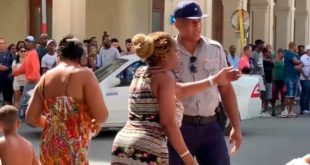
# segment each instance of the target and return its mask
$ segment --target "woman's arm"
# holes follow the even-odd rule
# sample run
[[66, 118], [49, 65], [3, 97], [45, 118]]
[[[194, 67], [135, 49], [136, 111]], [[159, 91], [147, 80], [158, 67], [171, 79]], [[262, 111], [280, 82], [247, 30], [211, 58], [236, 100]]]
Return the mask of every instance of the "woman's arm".
[[198, 93], [204, 90], [208, 89], [214, 85], [224, 85], [232, 81], [234, 81], [238, 79], [241, 75], [240, 71], [232, 68], [233, 67], [227, 67], [229, 68], [224, 68], [219, 72], [215, 75], [199, 81], [184, 83], [176, 83], [176, 88], [175, 92], [178, 99], [183, 99]]
[[108, 112], [105, 104], [104, 101], [99, 84], [92, 70], [85, 68], [85, 72], [83, 76], [84, 77], [83, 90], [86, 103], [93, 117], [96, 121], [99, 125], [100, 124], [104, 123], [107, 119], [108, 115]]
[[26, 113], [26, 122], [32, 125], [37, 127], [44, 128], [46, 120], [45, 116], [42, 115], [42, 111], [43, 107], [42, 108], [43, 102], [43, 97], [40, 89], [42, 84], [43, 84], [43, 79], [45, 78], [42, 78], [39, 82], [35, 88], [32, 96], [30, 99], [29, 105], [28, 105]]
[[152, 78], [152, 88], [159, 101], [159, 107], [160, 123], [165, 131], [166, 134], [169, 140], [174, 148], [181, 156], [183, 160], [186, 165], [192, 164], [196, 164], [192, 156], [188, 151], [188, 149], [186, 146], [181, 133], [175, 119], [176, 118], [175, 95], [175, 82], [171, 76], [170, 76], [166, 73], [158, 73], [157, 75]]

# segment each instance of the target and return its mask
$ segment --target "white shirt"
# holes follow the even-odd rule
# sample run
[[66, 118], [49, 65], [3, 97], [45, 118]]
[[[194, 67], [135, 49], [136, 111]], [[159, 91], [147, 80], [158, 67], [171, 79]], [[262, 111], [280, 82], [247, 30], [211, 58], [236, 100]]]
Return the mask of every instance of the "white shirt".
[[51, 55], [47, 53], [47, 54], [43, 56], [41, 64], [41, 67], [49, 69], [51, 69], [54, 64], [56, 63], [57, 56], [56, 52], [54, 55]]
[[240, 57], [237, 55], [236, 54], [233, 58], [233, 56], [229, 54], [227, 58], [227, 59], [230, 64], [234, 69], [238, 69], [239, 61], [240, 61]]
[[[306, 54], [304, 54], [300, 59], [304, 66], [302, 69], [305, 74], [308, 78], [309, 80], [310, 78], [310, 56]], [[303, 75], [302, 73], [300, 79], [302, 80], [306, 80], [306, 79]]]
[[100, 50], [98, 58], [99, 58], [97, 65], [98, 66], [101, 68], [104, 68], [112, 63], [116, 58], [120, 57], [120, 55], [119, 51], [115, 48], [111, 47], [107, 49], [106, 49], [102, 47]]
[[[176, 38], [178, 50], [180, 51], [179, 56], [179, 64], [177, 68], [173, 71], [175, 76], [176, 81], [182, 83], [198, 81], [206, 78], [210, 76], [218, 73], [222, 68], [227, 67], [226, 58], [222, 46], [217, 42], [209, 39], [205, 37], [201, 37], [200, 41], [194, 53], [194, 54], [189, 53], [182, 45], [180, 42], [180, 37]], [[212, 86], [208, 90], [204, 90], [197, 94], [182, 100], [184, 108], [184, 114], [192, 116], [201, 116], [206, 117], [215, 115], [215, 110], [219, 104], [219, 92], [217, 86]], [[190, 70], [191, 63], [190, 60], [191, 56], [195, 56], [197, 59], [193, 65], [195, 65], [197, 69], [197, 73], [192, 73]]]
[[[17, 81], [18, 82], [20, 86], [24, 86], [26, 82], [25, 76], [26, 75], [22, 74], [18, 76], [16, 76], [14, 77], [14, 81]], [[21, 65], [21, 63], [18, 63], [17, 65], [16, 60], [14, 60], [12, 64], [12, 67], [14, 70], [20, 67]]]

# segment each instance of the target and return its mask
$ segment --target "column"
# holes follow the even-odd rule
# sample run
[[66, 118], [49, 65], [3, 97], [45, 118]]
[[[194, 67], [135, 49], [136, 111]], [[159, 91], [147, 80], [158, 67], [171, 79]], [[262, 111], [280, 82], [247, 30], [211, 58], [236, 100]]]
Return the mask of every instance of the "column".
[[85, 37], [86, 27], [86, 0], [65, 0], [67, 1], [59, 0], [54, 0], [53, 3], [53, 38], [57, 40], [55, 41], [60, 41], [61, 38], [69, 34], [73, 34], [74, 35], [82, 41]]
[[275, 5], [276, 17], [276, 39], [275, 41], [276, 49], [281, 48], [288, 48], [288, 43], [294, 41], [294, 0], [282, 0], [280, 4], [280, 2], [277, 2]]
[[125, 39], [128, 38], [132, 38], [135, 34], [139, 33], [143, 33], [147, 34], [151, 32], [152, 30], [152, 0], [117, 0], [118, 4], [117, 4], [116, 8], [117, 19], [112, 18], [111, 16], [111, 20], [115, 25], [114, 30], [114, 34], [110, 34], [115, 36], [119, 39], [120, 43], [124, 43]]
[[212, 16], [213, 18], [212, 11], [212, 0], [198, 0], [198, 2], [200, 5], [201, 9], [204, 15], [205, 14], [209, 15], [209, 17], [202, 20], [202, 35], [207, 37], [211, 39], [212, 33]]
[[[231, 21], [231, 17], [233, 13], [234, 12], [240, 8], [240, 1], [238, 0], [222, 0], [223, 4], [223, 13], [224, 17], [223, 24], [223, 45], [224, 49], [228, 51], [230, 45], [235, 45], [237, 49], [237, 53], [240, 54], [241, 54], [242, 50], [240, 40], [240, 33], [235, 31], [232, 26]], [[247, 1], [245, 0], [243, 2], [243, 7], [246, 11], [246, 7]]]
[[295, 42], [300, 45], [306, 45], [310, 43], [309, 36], [310, 35], [309, 30], [309, 25], [310, 23], [309, 18], [310, 6], [310, 2], [307, 0], [298, 0], [296, 2], [295, 19], [296, 23], [295, 38]]
[[172, 26], [170, 23], [170, 18], [173, 13], [176, 2], [175, 0], [165, 0], [164, 21], [164, 31], [170, 34], [171, 35], [176, 35], [176, 31], [173, 24]]
[[28, 22], [29, 20], [28, 16], [29, 12], [28, 7], [29, 9], [29, 4], [28, 0], [1, 0], [0, 5], [0, 21], [1, 19], [0, 28], [0, 37], [1, 37], [5, 38], [7, 46], [12, 43], [15, 43], [20, 40], [24, 40], [24, 38], [28, 35], [29, 31], [29, 27]]
[[273, 13], [271, 13], [271, 1], [269, 0], [251, 0], [250, 3], [250, 19], [250, 42], [254, 43], [256, 39], [260, 39], [264, 40], [267, 44], [272, 43], [272, 39], [273, 23], [271, 23], [271, 17], [269, 16], [273, 16]]

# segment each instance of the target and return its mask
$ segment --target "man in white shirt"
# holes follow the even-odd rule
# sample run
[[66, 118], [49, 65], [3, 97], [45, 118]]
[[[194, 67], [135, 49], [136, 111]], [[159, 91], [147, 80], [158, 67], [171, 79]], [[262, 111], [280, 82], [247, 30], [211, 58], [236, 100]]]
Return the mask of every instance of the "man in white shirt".
[[236, 47], [233, 45], [232, 44], [229, 48], [229, 52], [230, 52], [227, 57], [227, 59], [229, 63], [234, 69], [238, 69], [238, 67], [240, 59], [239, 55], [236, 55]]
[[[239, 149], [242, 142], [242, 138], [240, 126], [240, 121], [236, 98], [232, 85], [230, 83], [224, 86], [216, 85], [195, 95], [182, 100], [184, 108], [182, 123], [180, 130], [190, 153], [195, 157], [199, 164], [204, 165], [230, 165], [230, 159], [227, 146], [221, 129], [217, 120], [216, 110], [219, 105], [220, 96], [233, 128], [230, 135], [231, 145], [232, 143], [231, 153], [236, 154]], [[208, 16], [203, 14], [199, 5], [196, 1], [181, 1], [176, 7], [174, 12], [175, 26], [179, 33], [176, 38], [176, 43], [179, 56], [179, 65], [173, 72], [177, 82], [190, 82], [199, 81], [208, 77], [214, 75], [227, 66], [226, 58], [221, 44], [205, 37], [201, 35], [202, 19]], [[169, 141], [168, 147], [169, 151], [169, 164], [178, 165], [183, 165], [182, 153], [177, 153]]]
[[305, 54], [303, 55], [302, 55], [300, 59], [303, 65], [301, 72], [300, 81], [301, 86], [302, 88], [300, 98], [300, 102], [301, 114], [309, 114], [310, 112], [309, 104], [310, 98], [310, 45], [307, 45], [305, 50]]
[[55, 52], [56, 48], [56, 41], [52, 39], [50, 41], [49, 39], [47, 43], [48, 53], [43, 56], [41, 63], [42, 70], [43, 74], [49, 70], [55, 65], [57, 57], [56, 50]]
[[100, 68], [104, 68], [111, 64], [116, 58], [120, 57], [120, 55], [119, 51], [115, 48], [111, 46], [111, 41], [109, 37], [105, 37], [103, 41], [103, 45], [101, 49], [100, 50], [97, 60], [97, 67]]

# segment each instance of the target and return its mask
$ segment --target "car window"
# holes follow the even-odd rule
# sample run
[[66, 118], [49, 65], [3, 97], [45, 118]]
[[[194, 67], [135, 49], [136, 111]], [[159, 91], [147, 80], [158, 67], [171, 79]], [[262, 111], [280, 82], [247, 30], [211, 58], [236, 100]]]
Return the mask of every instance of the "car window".
[[100, 83], [103, 80], [119, 68], [125, 63], [129, 60], [126, 59], [118, 58], [115, 60], [109, 65], [103, 68], [101, 68], [95, 71], [95, 75]]
[[118, 84], [118, 87], [127, 86], [129, 86], [134, 76], [137, 69], [142, 66], [143, 66], [147, 65], [141, 61], [138, 61], [134, 63], [129, 66], [125, 69], [117, 76], [120, 80], [121, 82], [119, 86]]

